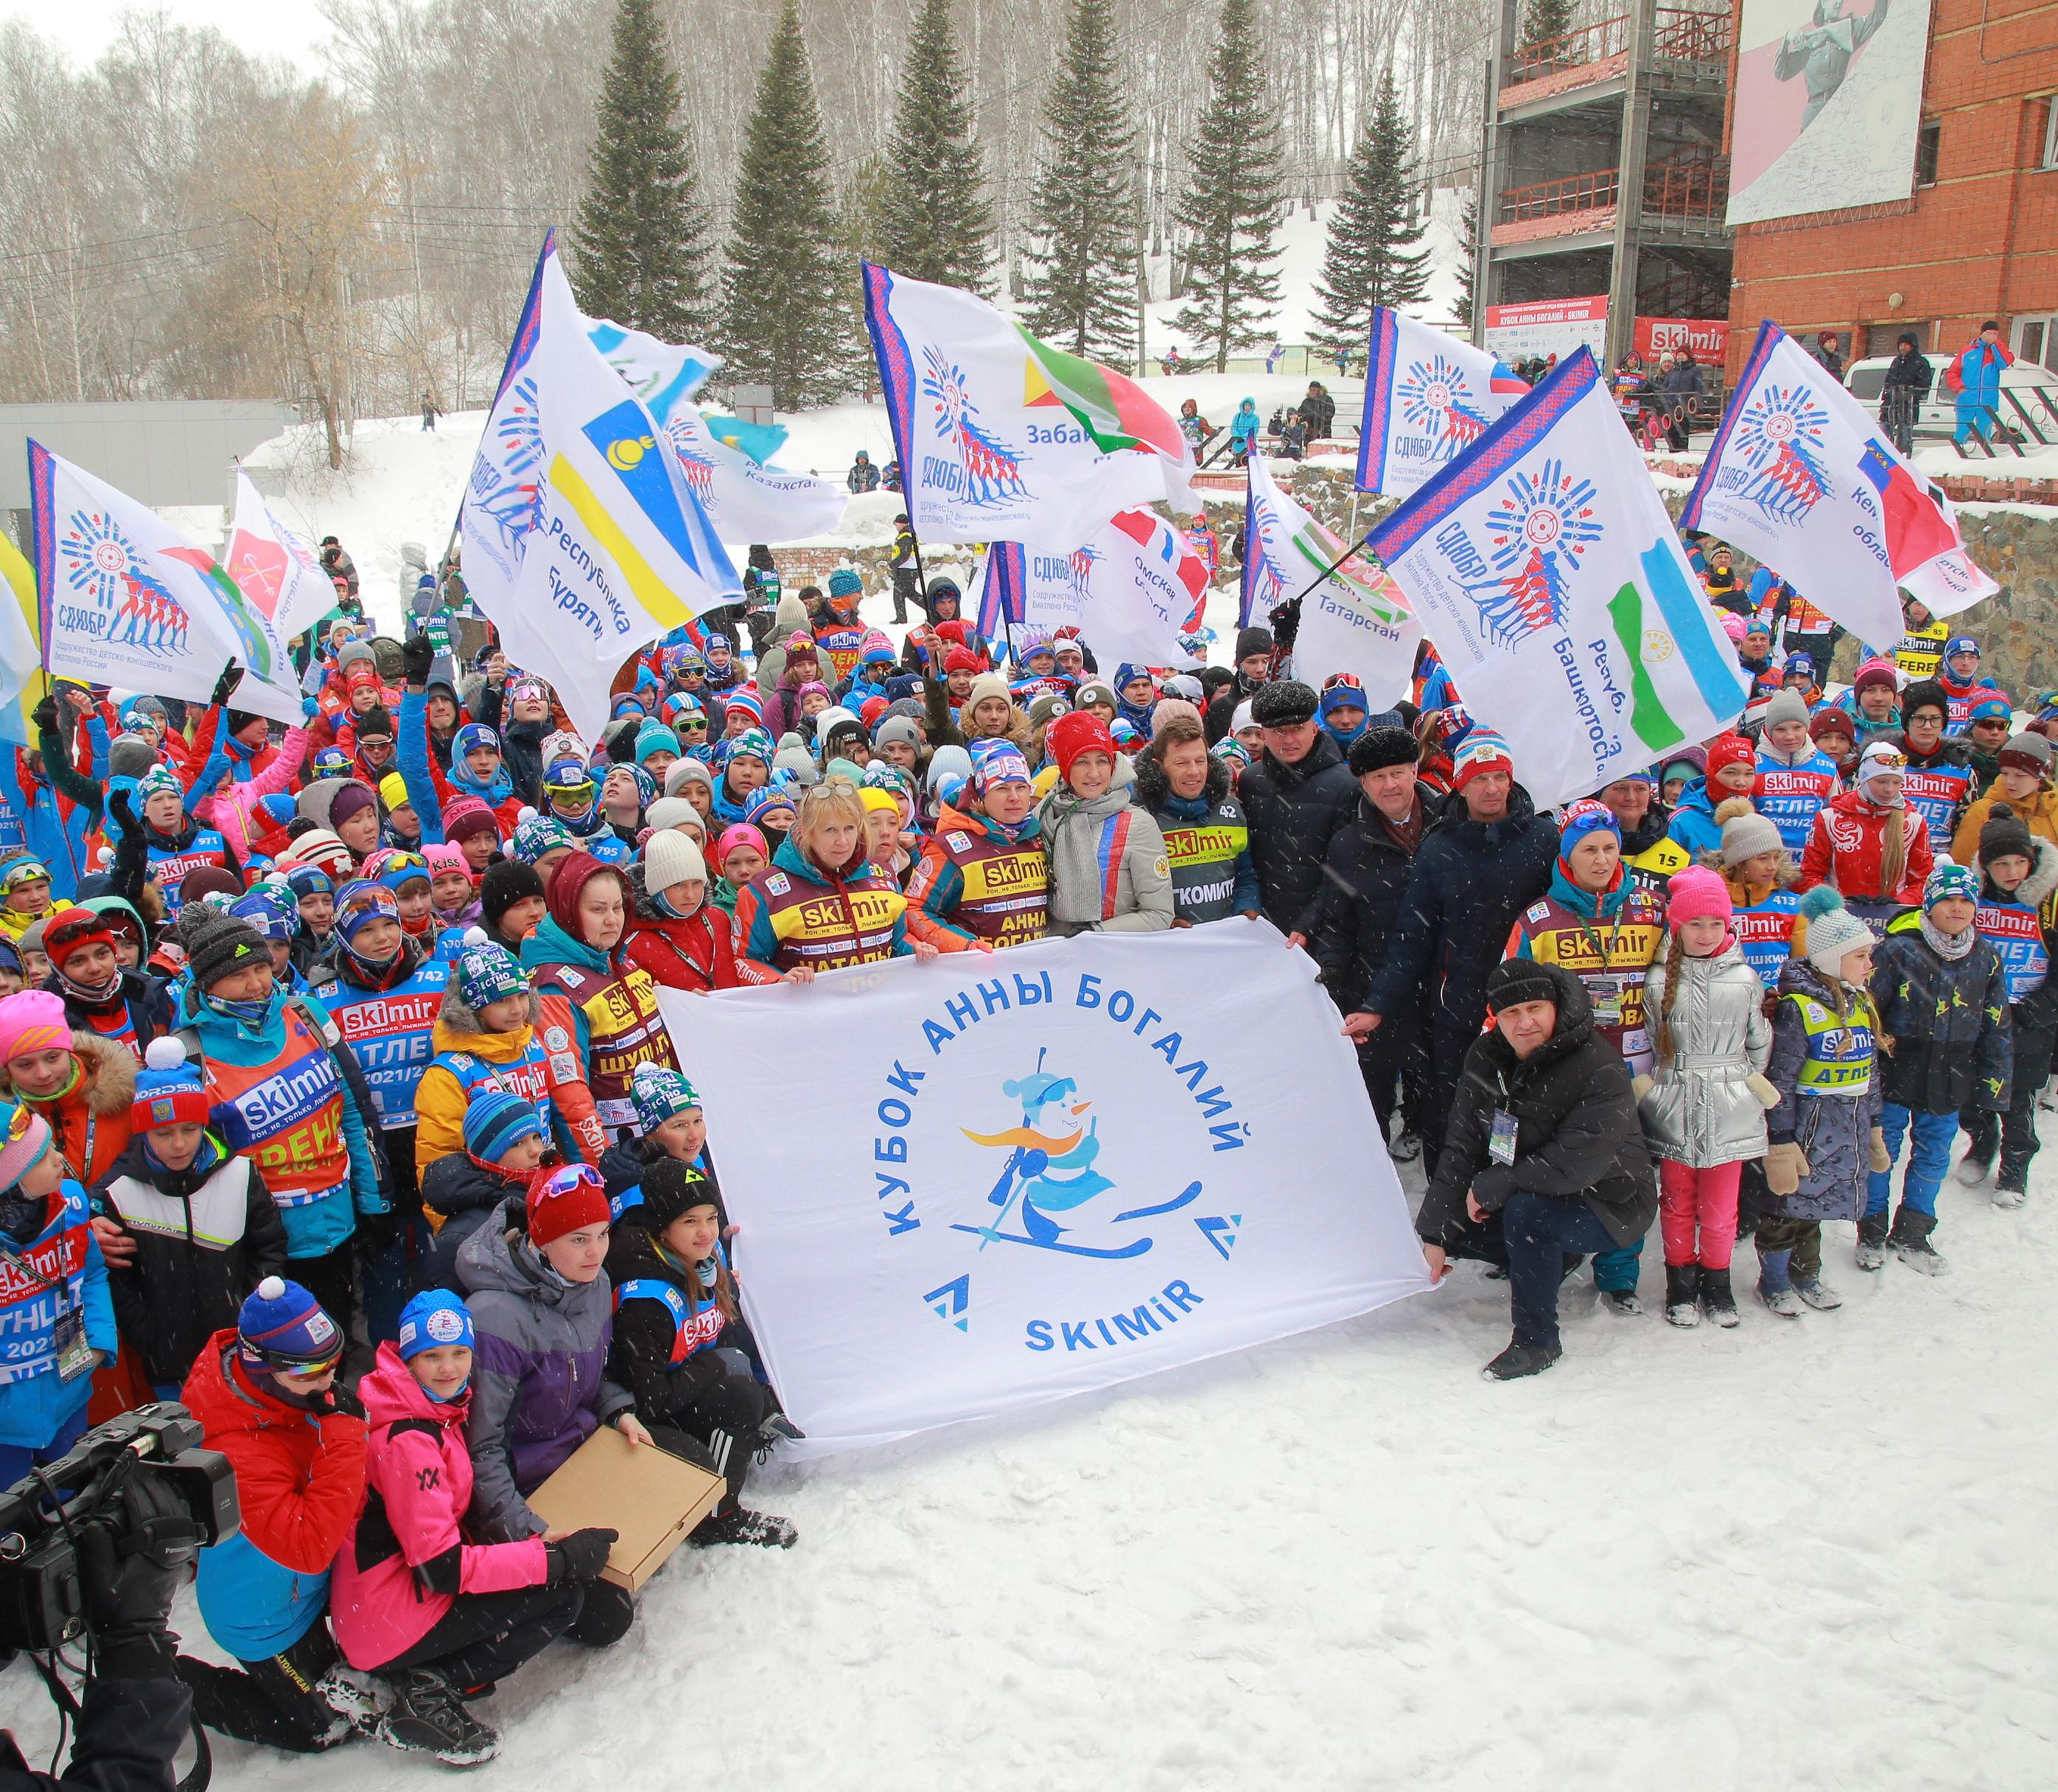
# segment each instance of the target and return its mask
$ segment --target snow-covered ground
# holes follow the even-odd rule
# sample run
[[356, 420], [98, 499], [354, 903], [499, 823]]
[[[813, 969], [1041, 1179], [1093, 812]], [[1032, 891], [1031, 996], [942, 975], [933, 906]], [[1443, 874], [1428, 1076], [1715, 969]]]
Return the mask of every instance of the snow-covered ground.
[[[1202, 1789], [1420, 1787], [1754, 1792], [1762, 1787], [2026, 1792], [2058, 1779], [2058, 1591], [2048, 1415], [2058, 1397], [2058, 1172], [2040, 1166], [2028, 1206], [2008, 1214], [1951, 1184], [1940, 1204], [1946, 1277], [1852, 1268], [1849, 1226], [1830, 1228], [1829, 1277], [1848, 1297], [1841, 1312], [1780, 1321], [1746, 1296], [1742, 1327], [1729, 1333], [1600, 1315], [1583, 1275], [1564, 1295], [1566, 1358], [1535, 1381], [1490, 1386], [1476, 1372], [1507, 1339], [1506, 1288], [1464, 1266], [1444, 1288], [1345, 1325], [997, 1424], [793, 1471], [767, 1470], [750, 1497], [800, 1525], [794, 1551], [681, 1552], [645, 1590], [635, 1629], [606, 1655], [556, 1645], [479, 1707], [507, 1739], [479, 1782], [576, 1792], [683, 1785], [703, 1774], [769, 1789]], [[433, 1783], [438, 1770], [367, 1742], [308, 1762], [217, 1740], [218, 1787], [338, 1792]], [[46, 1759], [55, 1721], [24, 1663], [0, 1678], [0, 1719]], [[208, 1653], [197, 1615], [182, 1601], [174, 1624]], [[1660, 1287], [1655, 1233], [1645, 1257], [1645, 1299]]]

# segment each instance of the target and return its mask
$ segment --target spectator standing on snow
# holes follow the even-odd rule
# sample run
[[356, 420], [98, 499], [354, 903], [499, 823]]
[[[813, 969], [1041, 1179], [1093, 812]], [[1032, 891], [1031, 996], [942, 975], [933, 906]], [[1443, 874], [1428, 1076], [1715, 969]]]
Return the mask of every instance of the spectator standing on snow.
[[852, 495], [861, 495], [877, 491], [880, 482], [879, 471], [872, 463], [867, 451], [860, 450], [855, 454], [853, 463], [847, 474], [846, 481], [848, 488]]

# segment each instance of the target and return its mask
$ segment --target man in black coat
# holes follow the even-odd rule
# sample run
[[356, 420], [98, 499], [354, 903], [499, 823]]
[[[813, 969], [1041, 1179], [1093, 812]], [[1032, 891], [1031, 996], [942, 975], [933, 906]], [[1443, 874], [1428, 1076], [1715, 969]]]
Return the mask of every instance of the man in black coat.
[[1238, 787], [1250, 830], [1250, 844], [1265, 913], [1297, 944], [1304, 944], [1315, 930], [1331, 839], [1355, 812], [1359, 792], [1336, 742], [1317, 727], [1317, 694], [1309, 685], [1285, 679], [1265, 684], [1253, 697], [1253, 717], [1264, 733], [1261, 754], [1241, 774]]
[[[1513, 780], [1512, 757], [1504, 738], [1477, 725], [1462, 738], [1453, 756], [1453, 796], [1416, 855], [1401, 907], [1399, 928], [1365, 1001], [1370, 1029], [1424, 1000], [1430, 1015], [1433, 1115], [1447, 1115], [1468, 1048], [1477, 1036], [1484, 1016], [1488, 975], [1503, 956], [1510, 931], [1520, 912], [1546, 893], [1558, 848], [1557, 830]], [[1424, 1142], [1432, 1170], [1440, 1139], [1433, 1128]]]
[[1211, 747], [1231, 732], [1236, 709], [1243, 701], [1252, 699], [1269, 679], [1275, 641], [1271, 632], [1262, 626], [1253, 626], [1241, 630], [1237, 638], [1235, 669], [1233, 680], [1212, 697], [1203, 717], [1206, 738]]
[[1475, 1256], [1506, 1265], [1514, 1333], [1509, 1346], [1484, 1367], [1488, 1378], [1503, 1381], [1540, 1373], [1560, 1357], [1556, 1299], [1569, 1257], [1629, 1246], [1643, 1238], [1658, 1210], [1655, 1186], [1628, 1070], [1619, 1052], [1594, 1031], [1591, 1004], [1578, 978], [1557, 966], [1515, 959], [1498, 965], [1486, 987], [1496, 1025], [1470, 1046], [1451, 1110], [1446, 1142], [1416, 1222], [1432, 1274], [1440, 1277], [1449, 1256]]
[[1389, 1131], [1398, 1082], [1404, 1124], [1402, 1136], [1389, 1150], [1396, 1162], [1413, 1161], [1430, 1129], [1432, 1079], [1426, 1011], [1419, 999], [1375, 1031], [1366, 1025], [1363, 998], [1385, 962], [1420, 841], [1442, 813], [1441, 800], [1424, 790], [1416, 776], [1416, 742], [1404, 727], [1369, 728], [1352, 745], [1347, 762], [1361, 791], [1355, 815], [1331, 840], [1320, 917], [1312, 944], [1326, 988], [1346, 1017], [1345, 1032], [1358, 1042], [1360, 1064], [1383, 1136]]

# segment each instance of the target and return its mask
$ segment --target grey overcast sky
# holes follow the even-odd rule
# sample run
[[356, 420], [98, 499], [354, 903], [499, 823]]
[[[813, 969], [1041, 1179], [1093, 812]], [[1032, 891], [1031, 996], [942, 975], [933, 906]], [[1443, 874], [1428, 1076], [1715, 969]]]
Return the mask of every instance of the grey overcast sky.
[[[328, 34], [313, 0], [165, 0], [165, 8], [178, 22], [197, 26], [213, 25], [252, 53], [286, 57], [316, 73], [320, 69], [314, 47]], [[42, 35], [58, 41], [78, 65], [89, 65], [114, 40], [122, 11], [137, 9], [130, 0], [0, 0], [0, 18], [22, 20]]]

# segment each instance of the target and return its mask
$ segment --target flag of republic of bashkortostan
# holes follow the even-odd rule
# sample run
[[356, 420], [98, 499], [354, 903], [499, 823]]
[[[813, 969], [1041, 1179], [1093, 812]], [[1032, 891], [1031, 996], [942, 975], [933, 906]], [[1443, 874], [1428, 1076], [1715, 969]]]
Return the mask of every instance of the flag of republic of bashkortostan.
[[237, 707], [293, 724], [302, 718], [302, 702], [280, 642], [212, 554], [145, 506], [31, 440], [28, 444], [34, 548], [44, 666], [54, 674], [189, 701], [207, 702], [231, 658], [247, 670], [234, 698]]
[[611, 679], [625, 658], [693, 617], [741, 594], [740, 580], [654, 417], [592, 341], [558, 259], [554, 233], [546, 237], [473, 469], [461, 516], [465, 578], [471, 601], [495, 623], [512, 662], [550, 677], [576, 729], [588, 740], [597, 739], [608, 717]]
[[1361, 490], [1399, 497], [1409, 495], [1480, 438], [1489, 424], [1529, 390], [1496, 356], [1386, 307], [1378, 307], [1372, 324], [1357, 483]]
[[1373, 548], [1406, 591], [1472, 712], [1509, 739], [1520, 780], [1540, 808], [1596, 791], [1622, 773], [1648, 767], [1670, 749], [1722, 732], [1742, 710], [1746, 693], [1734, 652], [1706, 603], [1650, 476], [1599, 379], [1591, 355], [1582, 347], [1492, 427], [1467, 452], [1371, 533]]
[[1905, 588], [1939, 617], [1956, 614], [1998, 589], [1966, 553], [1949, 499], [1899, 453], [1872, 415], [1775, 323], [1764, 321], [1681, 519], [1682, 528], [1703, 530], [1748, 553], [1784, 577], [1798, 594], [1877, 650], [1889, 650], [1901, 638], [1903, 616], [1897, 588]]
[[765, 465], [746, 451], [717, 438], [693, 397], [698, 387], [721, 364], [720, 359], [693, 347], [663, 344], [649, 335], [605, 320], [588, 320], [588, 336], [662, 426], [685, 478], [702, 503], [712, 526], [725, 542], [780, 544], [828, 534], [840, 523], [848, 495], [843, 489], [812, 477]]
[[1362, 684], [1373, 712], [1383, 709], [1407, 694], [1421, 630], [1404, 591], [1385, 570], [1362, 558], [1344, 558], [1344, 544], [1274, 482], [1261, 456], [1253, 452], [1247, 461], [1248, 491], [1243, 571], [1246, 621], [1298, 595], [1302, 598], [1292, 658], [1294, 676], [1318, 688], [1331, 674], [1351, 673]]
[[864, 268], [867, 316], [902, 471], [907, 510], [917, 534], [930, 540], [1031, 542], [1067, 550], [1118, 511], [1163, 499], [1185, 513], [1197, 508], [1188, 483], [1191, 451], [1171, 416], [1122, 374], [1046, 345], [972, 293], [912, 280], [868, 263]]
[[1181, 531], [1151, 510], [1138, 507], [1115, 515], [1070, 553], [1007, 542], [994, 543], [983, 568], [977, 597], [983, 633], [988, 617], [1052, 632], [1076, 627], [1102, 663], [1186, 666], [1192, 657], [1181, 641], [1199, 627], [1208, 582], [1204, 563]]

